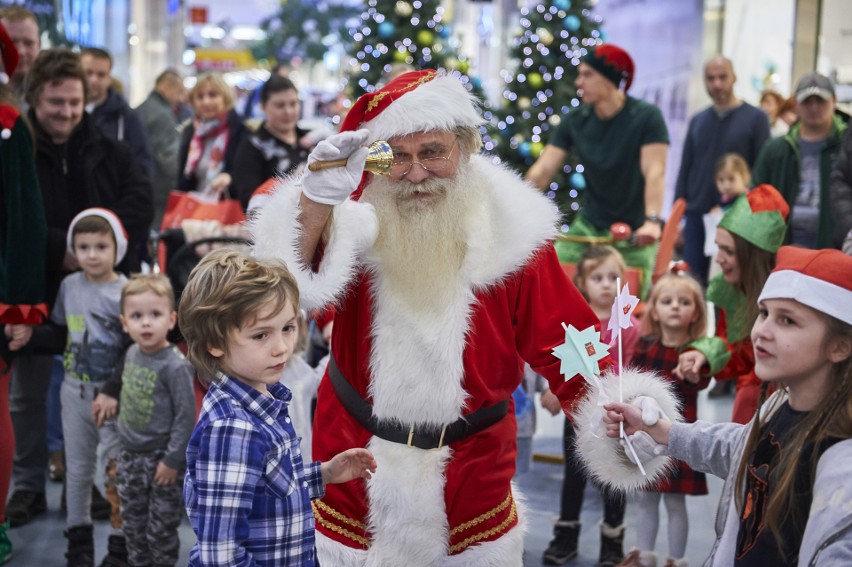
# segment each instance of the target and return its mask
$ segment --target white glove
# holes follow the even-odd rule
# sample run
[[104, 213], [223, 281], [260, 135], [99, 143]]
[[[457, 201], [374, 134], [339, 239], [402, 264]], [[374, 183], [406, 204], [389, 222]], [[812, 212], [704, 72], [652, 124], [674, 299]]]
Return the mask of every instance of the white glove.
[[364, 145], [369, 135], [369, 130], [364, 129], [356, 131], [336, 134], [320, 142], [308, 157], [308, 165], [316, 161], [329, 161], [348, 158], [346, 166], [325, 169], [313, 172], [306, 168], [301, 180], [303, 194], [314, 202], [327, 205], [337, 205], [343, 203], [358, 186], [360, 182], [368, 152]]
[[668, 419], [668, 418], [657, 401], [653, 398], [649, 396], [639, 396], [630, 401], [630, 403], [641, 410], [643, 423], [649, 427], [655, 425], [660, 418]]
[[[646, 463], [663, 454], [667, 446], [658, 443], [647, 433], [643, 431], [638, 431], [629, 437], [632, 445], [640, 462]], [[638, 465], [635, 460], [631, 451], [625, 447], [625, 452], [630, 461]], [[622, 445], [626, 445], [624, 440], [620, 440]]]

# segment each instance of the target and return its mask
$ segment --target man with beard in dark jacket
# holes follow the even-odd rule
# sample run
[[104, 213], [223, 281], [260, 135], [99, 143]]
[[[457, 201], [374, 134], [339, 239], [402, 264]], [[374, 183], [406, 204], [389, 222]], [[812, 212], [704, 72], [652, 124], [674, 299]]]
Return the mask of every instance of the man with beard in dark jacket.
[[151, 179], [154, 174], [154, 157], [145, 126], [137, 112], [132, 110], [124, 98], [111, 87], [112, 58], [108, 52], [102, 49], [90, 47], [83, 50], [80, 58], [85, 74], [87, 91], [86, 100], [86, 109], [101, 132], [109, 138], [124, 143], [128, 147], [145, 174]]
[[[85, 77], [79, 56], [66, 49], [41, 51], [30, 69], [25, 96], [30, 108], [28, 116], [36, 137], [36, 169], [42, 193], [48, 230], [47, 237], [45, 275], [45, 299], [52, 308], [62, 278], [79, 267], [75, 258], [67, 249], [66, 234], [71, 221], [79, 211], [92, 207], [101, 207], [111, 210], [119, 217], [127, 232], [128, 242], [127, 255], [117, 269], [126, 273], [140, 270], [137, 249], [145, 243], [153, 213], [149, 181], [125, 146], [104, 136], [84, 112], [86, 88]], [[10, 391], [10, 403], [16, 446], [13, 474], [15, 485], [6, 513], [13, 527], [27, 523], [36, 515], [45, 511], [45, 473], [47, 463], [45, 399], [51, 374], [52, 355], [36, 355], [20, 358], [13, 367]]]

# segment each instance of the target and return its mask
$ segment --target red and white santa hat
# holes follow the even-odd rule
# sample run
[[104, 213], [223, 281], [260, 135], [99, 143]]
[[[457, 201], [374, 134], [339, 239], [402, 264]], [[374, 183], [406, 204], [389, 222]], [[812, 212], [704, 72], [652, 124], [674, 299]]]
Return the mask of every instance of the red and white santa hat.
[[83, 210], [72, 219], [67, 232], [67, 247], [69, 252], [73, 253], [73, 231], [75, 226], [81, 219], [91, 216], [101, 217], [109, 223], [116, 241], [116, 254], [115, 265], [119, 264], [126, 254], [128, 245], [128, 236], [122, 223], [116, 214], [107, 209], [99, 207], [94, 207]]
[[0, 72], [0, 82], [7, 83], [9, 79], [15, 72], [19, 59], [19, 55], [13, 41], [2, 23], [0, 23], [0, 51], [2, 55], [3, 68]]
[[834, 249], [814, 250], [788, 246], [784, 246], [778, 250], [775, 268], [767, 280], [759, 297], [758, 302], [770, 299], [791, 299], [852, 325], [852, 257]]
[[[363, 95], [355, 102], [343, 121], [340, 132], [352, 131], [364, 128], [370, 131], [371, 140], [383, 140], [420, 132], [450, 131], [460, 127], [477, 127], [484, 122], [479, 109], [479, 101], [467, 90], [458, 77], [449, 75], [442, 71], [423, 70], [402, 73], [380, 89]], [[360, 187], [352, 198], [357, 199], [368, 178], [366, 173]]]
[[276, 188], [279, 178], [275, 177], [271, 177], [264, 182], [255, 189], [248, 203], [246, 210], [247, 214], [255, 210], [265, 207], [271, 198], [272, 194]]

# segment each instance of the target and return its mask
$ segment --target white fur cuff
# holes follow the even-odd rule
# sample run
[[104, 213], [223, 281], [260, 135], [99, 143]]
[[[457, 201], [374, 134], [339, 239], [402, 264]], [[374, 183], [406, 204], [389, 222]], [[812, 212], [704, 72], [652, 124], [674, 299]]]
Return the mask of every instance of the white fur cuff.
[[[598, 392], [590, 389], [586, 396], [578, 406], [574, 415], [577, 434], [576, 447], [589, 476], [602, 485], [612, 489], [628, 492], [652, 486], [666, 475], [673, 466], [673, 460], [666, 455], [655, 456], [647, 461], [642, 461], [647, 476], [642, 475], [637, 465], [631, 461], [619, 439], [606, 437], [599, 424], [604, 412], [598, 402]], [[623, 379], [623, 400], [628, 403], [640, 396], [649, 396], [656, 400], [665, 414], [676, 421], [682, 420], [678, 401], [669, 383], [652, 372], [626, 369], [620, 378], [613, 374], [606, 374], [602, 379], [605, 395], [616, 402], [619, 398], [619, 380]]]
[[298, 282], [302, 307], [309, 311], [337, 301], [356, 272], [361, 254], [374, 243], [378, 230], [376, 217], [372, 205], [348, 200], [334, 208], [330, 234], [318, 271], [314, 272], [310, 266], [302, 263], [299, 244], [301, 233], [299, 200], [301, 193], [301, 186], [291, 178], [281, 180], [265, 207], [251, 224], [254, 246], [253, 251], [255, 256], [261, 258], [278, 258], [284, 261]]

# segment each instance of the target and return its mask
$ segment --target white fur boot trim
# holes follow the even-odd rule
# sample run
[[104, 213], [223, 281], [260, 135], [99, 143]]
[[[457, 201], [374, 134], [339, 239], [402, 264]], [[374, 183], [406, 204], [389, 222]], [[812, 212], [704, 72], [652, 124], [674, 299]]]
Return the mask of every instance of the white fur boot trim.
[[657, 555], [654, 551], [641, 550], [635, 547], [629, 551], [620, 565], [628, 567], [657, 567]]
[[666, 560], [664, 567], [688, 567], [688, 560], [684, 557], [676, 559], [669, 556]]
[[[607, 437], [601, 423], [605, 411], [599, 404], [599, 393], [590, 387], [588, 393], [578, 405], [574, 415], [574, 421], [577, 432], [576, 446], [588, 475], [607, 488], [629, 492], [653, 485], [674, 467], [671, 457], [662, 455], [643, 463], [647, 476], [642, 475], [637, 465], [630, 461], [620, 440]], [[623, 396], [626, 403], [640, 396], [650, 396], [657, 401], [666, 415], [678, 422], [682, 419], [677, 398], [670, 383], [658, 376], [653, 372], [625, 369], [621, 377], [607, 373], [602, 379], [604, 394], [609, 401], [619, 401], [619, 380], [623, 379]]]

